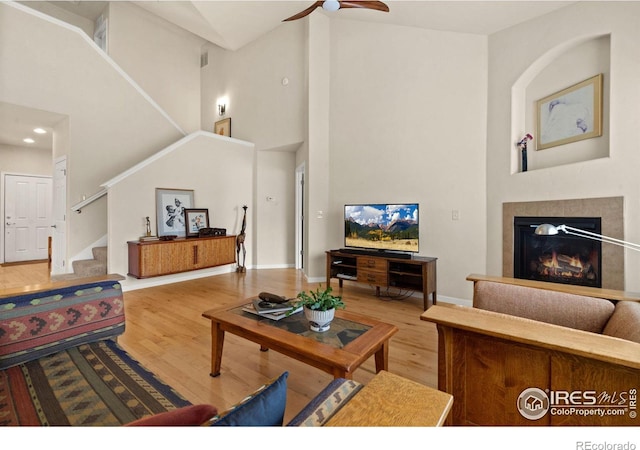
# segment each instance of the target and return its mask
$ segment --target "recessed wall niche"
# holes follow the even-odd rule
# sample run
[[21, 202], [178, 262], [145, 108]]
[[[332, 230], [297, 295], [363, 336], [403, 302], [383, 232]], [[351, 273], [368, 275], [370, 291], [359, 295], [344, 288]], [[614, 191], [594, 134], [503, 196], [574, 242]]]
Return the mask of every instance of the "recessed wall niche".
[[512, 92], [512, 123], [513, 139], [511, 169], [513, 174], [522, 171], [520, 150], [514, 145], [526, 132], [536, 136], [537, 120], [536, 101], [599, 74], [603, 74], [602, 101], [602, 136], [540, 150], [536, 150], [536, 142], [530, 142], [527, 151], [527, 160], [528, 170], [538, 170], [596, 159], [609, 157], [609, 125], [610, 45], [610, 34], [578, 39], [553, 49], [533, 63], [514, 85]]

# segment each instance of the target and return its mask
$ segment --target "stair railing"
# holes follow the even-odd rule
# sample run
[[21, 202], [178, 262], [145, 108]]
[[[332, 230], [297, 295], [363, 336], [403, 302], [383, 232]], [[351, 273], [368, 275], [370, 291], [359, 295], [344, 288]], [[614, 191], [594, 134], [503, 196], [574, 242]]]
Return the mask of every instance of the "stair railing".
[[103, 189], [95, 194], [72, 206], [71, 210], [78, 213], [78, 214], [82, 212], [82, 208], [92, 203], [107, 194], [108, 190], [107, 189]]

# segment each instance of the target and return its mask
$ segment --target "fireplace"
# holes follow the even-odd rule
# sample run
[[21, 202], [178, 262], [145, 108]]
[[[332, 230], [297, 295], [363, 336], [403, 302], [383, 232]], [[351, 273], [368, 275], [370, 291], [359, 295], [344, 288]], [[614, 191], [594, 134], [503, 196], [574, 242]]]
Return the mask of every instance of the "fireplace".
[[546, 223], [557, 226], [562, 224], [594, 233], [601, 234], [601, 219], [597, 217], [514, 217], [514, 276], [518, 278], [594, 287], [602, 287], [601, 267], [602, 263], [602, 246], [600, 241], [561, 233], [551, 236], [541, 236], [534, 233], [536, 226]]

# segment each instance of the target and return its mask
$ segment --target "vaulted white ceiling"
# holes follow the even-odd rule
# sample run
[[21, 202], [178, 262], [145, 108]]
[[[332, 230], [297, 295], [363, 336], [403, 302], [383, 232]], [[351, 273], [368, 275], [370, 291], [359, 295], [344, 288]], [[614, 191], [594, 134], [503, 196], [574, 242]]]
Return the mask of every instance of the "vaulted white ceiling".
[[[311, 14], [325, 14], [332, 17], [400, 25], [438, 30], [488, 35], [517, 24], [545, 14], [575, 2], [548, 0], [537, 1], [515, 0], [510, 1], [450, 0], [441, 1], [423, 0], [385, 0], [391, 11], [384, 12], [362, 9], [344, 9], [331, 13], [318, 8]], [[303, 10], [313, 4], [313, 0], [302, 1], [296, 0], [283, 1], [263, 0], [245, 1], [241, 0], [225, 1], [221, 0], [181, 1], [147, 1], [132, 2], [148, 11], [226, 49], [236, 50], [282, 24], [282, 20]], [[89, 18], [95, 18], [108, 2], [76, 1], [51, 2]]]
[[[324, 14], [330, 17], [373, 22], [438, 30], [488, 35], [577, 2], [548, 0], [538, 1], [488, 1], [474, 0], [468, 1], [448, 0], [444, 1], [418, 0], [408, 1], [386, 0], [390, 9], [389, 13], [360, 9], [343, 9], [332, 13], [317, 9], [311, 14]], [[228, 1], [217, 0], [201, 1], [167, 1], [149, 0], [132, 2], [140, 7], [225, 49], [236, 50], [283, 24], [282, 20], [299, 12], [313, 4], [313, 0], [305, 1], [240, 0]], [[21, 108], [0, 104], [0, 144], [26, 146], [21, 140], [37, 126], [49, 127], [61, 119], [58, 115], [47, 116], [46, 112], [36, 111], [33, 115]], [[48, 2], [93, 21], [104, 9], [108, 2], [71, 0]], [[40, 140], [44, 142], [45, 136], [40, 136]], [[41, 142], [45, 149], [48, 144]]]

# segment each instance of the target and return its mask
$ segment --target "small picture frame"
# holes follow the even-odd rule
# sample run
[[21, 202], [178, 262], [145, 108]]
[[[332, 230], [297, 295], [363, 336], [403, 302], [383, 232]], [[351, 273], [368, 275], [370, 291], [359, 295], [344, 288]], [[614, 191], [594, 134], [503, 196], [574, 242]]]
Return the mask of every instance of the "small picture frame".
[[194, 190], [156, 188], [156, 213], [157, 237], [170, 236], [185, 237], [185, 209], [192, 208], [194, 203]]
[[209, 214], [208, 209], [198, 209], [193, 208], [189, 209], [185, 209], [186, 237], [199, 237], [199, 231], [204, 228], [209, 228]]
[[231, 137], [231, 118], [228, 118], [215, 122], [214, 127], [214, 133], [220, 135], [228, 137]]
[[582, 140], [602, 136], [602, 95], [603, 75], [599, 74], [541, 99], [536, 102], [537, 124], [536, 150], [541, 150]]

